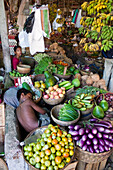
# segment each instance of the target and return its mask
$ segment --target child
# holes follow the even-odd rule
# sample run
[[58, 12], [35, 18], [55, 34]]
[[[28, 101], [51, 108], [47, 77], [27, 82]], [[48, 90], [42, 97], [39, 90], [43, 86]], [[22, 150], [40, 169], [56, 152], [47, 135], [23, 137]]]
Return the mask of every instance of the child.
[[[45, 110], [35, 104], [36, 103], [32, 100], [32, 96], [31, 92], [23, 88], [21, 89], [19, 89], [17, 93], [17, 97], [19, 101], [20, 104], [19, 105], [16, 111], [17, 115], [17, 117], [19, 121], [22, 126], [27, 132], [31, 132], [34, 129], [42, 125], [48, 125], [50, 123], [50, 119], [47, 114]], [[40, 114], [38, 114], [39, 120], [35, 114], [35, 110], [36, 111]], [[42, 116], [42, 120], [40, 120], [40, 115]]]
[[20, 46], [15, 46], [14, 49], [15, 55], [12, 60], [12, 65], [14, 70], [18, 69], [17, 68], [17, 66], [20, 62], [21, 64], [20, 59], [21, 54], [22, 56], [22, 51]]

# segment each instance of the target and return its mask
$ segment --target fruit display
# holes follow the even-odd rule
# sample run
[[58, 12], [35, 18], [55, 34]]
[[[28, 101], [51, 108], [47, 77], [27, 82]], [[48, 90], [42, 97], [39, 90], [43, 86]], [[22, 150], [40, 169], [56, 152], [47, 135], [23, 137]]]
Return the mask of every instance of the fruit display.
[[39, 88], [43, 93], [45, 90], [46, 86], [44, 82], [45, 81], [40, 80], [42, 81], [38, 81], [34, 82], [34, 87], [37, 88]]
[[74, 154], [74, 145], [73, 140], [71, 136], [71, 134], [69, 134], [65, 131], [60, 129], [58, 126], [54, 126], [51, 124], [49, 124], [46, 130], [42, 133], [41, 138], [38, 138], [36, 142], [35, 143], [31, 143], [25, 146], [24, 147], [24, 155], [26, 160], [33, 166], [38, 169], [49, 170], [56, 170], [64, 168], [71, 160], [71, 159]]
[[69, 104], [73, 104], [71, 105], [74, 106], [77, 110], [84, 111], [88, 110], [89, 109], [93, 108], [94, 104], [93, 100], [95, 96], [96, 95], [90, 95], [83, 93], [79, 95], [74, 96], [76, 97], [75, 98], [68, 101]]
[[[84, 11], [86, 11], [86, 16], [83, 16], [81, 19], [80, 24], [84, 27], [79, 28], [79, 33], [84, 35], [84, 37], [85, 38], [81, 39], [80, 44], [83, 44], [84, 46], [84, 50], [87, 51], [95, 51], [104, 50], [105, 52], [111, 49], [112, 49], [113, 45], [113, 41], [112, 43], [113, 37], [113, 29], [111, 25], [113, 18], [111, 11], [113, 11], [113, 9], [112, 0], [108, 0], [104, 1], [105, 0], [99, 0], [101, 1], [93, 0], [95, 1], [85, 2], [81, 5], [81, 6]], [[89, 38], [90, 40], [90, 41], [88, 40]]]
[[14, 70], [11, 72], [9, 72], [10, 75], [14, 77], [18, 77], [16, 78], [20, 77], [27, 76], [27, 74], [23, 74], [18, 72], [19, 71]]
[[63, 107], [60, 109], [58, 119], [62, 121], [72, 121], [78, 118], [78, 113], [76, 109], [73, 105], [69, 104], [67, 104], [65, 103]]
[[66, 89], [64, 90], [68, 90], [74, 87], [74, 85], [69, 81], [64, 81], [60, 83], [59, 82], [59, 87], [62, 87]]
[[65, 94], [65, 89], [66, 88], [62, 87], [60, 89], [58, 85], [54, 85], [56, 86], [50, 87], [45, 91], [43, 98], [44, 97], [46, 99], [56, 99], [63, 98]]
[[69, 133], [74, 137], [72, 138], [76, 141], [76, 145], [80, 147], [83, 151], [87, 151], [93, 153], [99, 153], [106, 152], [112, 149], [113, 147], [113, 129], [112, 124], [108, 121], [99, 121], [96, 119], [90, 119], [90, 120], [79, 125], [71, 125], [67, 128], [69, 128]]

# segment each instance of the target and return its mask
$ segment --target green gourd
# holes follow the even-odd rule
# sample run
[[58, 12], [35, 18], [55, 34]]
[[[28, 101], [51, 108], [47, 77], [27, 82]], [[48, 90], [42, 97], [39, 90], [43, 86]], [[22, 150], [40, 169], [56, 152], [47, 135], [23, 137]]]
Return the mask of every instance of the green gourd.
[[100, 106], [96, 105], [93, 110], [93, 115], [97, 118], [101, 119], [104, 118], [104, 112], [102, 108]]
[[107, 111], [109, 107], [108, 102], [104, 99], [104, 95], [103, 94], [103, 99], [99, 104], [100, 108], [101, 106], [103, 110], [106, 111]]

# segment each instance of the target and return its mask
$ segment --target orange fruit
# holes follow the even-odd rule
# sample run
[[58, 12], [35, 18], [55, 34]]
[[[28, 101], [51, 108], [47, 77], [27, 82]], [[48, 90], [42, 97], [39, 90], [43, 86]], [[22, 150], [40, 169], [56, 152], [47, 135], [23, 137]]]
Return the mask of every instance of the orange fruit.
[[60, 137], [62, 136], [62, 131], [60, 130], [57, 132], [57, 136]]
[[60, 144], [56, 144], [55, 147], [56, 150], [61, 150], [61, 145]]
[[64, 152], [63, 155], [64, 159], [65, 158], [69, 157], [69, 153], [68, 152]]
[[63, 137], [62, 140], [64, 142], [68, 142], [68, 138], [67, 137]]
[[52, 152], [48, 149], [46, 149], [45, 152], [46, 155], [50, 155], [51, 153]]
[[60, 156], [56, 156], [58, 157], [55, 157], [55, 160], [56, 164], [60, 164], [62, 160]]
[[52, 142], [53, 145], [55, 145], [59, 142], [58, 141], [57, 139], [53, 139]]

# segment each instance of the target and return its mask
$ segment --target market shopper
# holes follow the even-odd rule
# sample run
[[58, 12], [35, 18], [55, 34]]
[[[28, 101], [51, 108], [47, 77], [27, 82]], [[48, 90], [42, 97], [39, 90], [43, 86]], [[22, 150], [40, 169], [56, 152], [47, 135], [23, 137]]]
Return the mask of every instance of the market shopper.
[[[19, 122], [22, 126], [27, 132], [31, 132], [34, 129], [38, 127], [48, 125], [50, 122], [50, 118], [47, 114], [46, 111], [37, 105], [35, 103], [32, 99], [32, 93], [29, 91], [23, 88], [21, 89], [19, 89], [17, 93], [17, 97], [19, 101], [19, 105], [17, 109], [16, 110], [17, 117], [19, 121]], [[37, 113], [38, 111], [38, 115]]]
[[106, 52], [102, 51], [102, 53], [105, 58], [104, 66], [103, 79], [105, 80], [106, 84], [106, 86], [110, 92], [113, 92], [113, 48], [111, 49], [110, 50]]
[[17, 65], [20, 64], [21, 64], [21, 59], [20, 58], [22, 54], [22, 50], [20, 46], [15, 46], [14, 49], [15, 55], [12, 60], [12, 64], [13, 70], [16, 70], [17, 69]]

